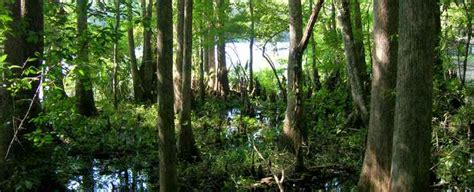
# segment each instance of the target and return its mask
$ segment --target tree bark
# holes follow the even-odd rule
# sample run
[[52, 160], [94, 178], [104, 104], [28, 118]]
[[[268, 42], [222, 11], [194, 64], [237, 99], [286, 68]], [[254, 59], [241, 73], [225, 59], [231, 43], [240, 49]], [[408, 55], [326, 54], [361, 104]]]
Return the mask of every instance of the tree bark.
[[7, 83], [5, 79], [1, 79], [0, 82], [1, 86], [0, 87], [0, 122], [2, 123], [0, 129], [0, 180], [4, 181], [7, 180], [10, 175], [9, 170], [9, 166], [7, 165], [7, 161], [5, 157], [7, 153], [10, 141], [12, 137], [11, 131], [12, 127], [10, 126], [12, 118], [11, 117], [12, 109], [12, 105], [11, 98], [7, 90], [4, 86]]
[[175, 101], [174, 105], [175, 113], [179, 114], [182, 109], [182, 105], [183, 99], [182, 93], [183, 87], [182, 83], [183, 79], [183, 73], [184, 57], [183, 59], [184, 51], [184, 36], [185, 8], [185, 0], [177, 0], [177, 13], [176, 34], [177, 44], [176, 51], [176, 55], [174, 69], [174, 81]]
[[152, 31], [151, 27], [152, 7], [152, 0], [141, 0], [142, 5], [142, 9], [143, 21], [142, 23], [144, 28], [143, 35], [144, 36], [143, 49], [142, 65], [140, 69], [141, 74], [142, 78], [142, 86], [144, 89], [143, 97], [144, 102], [151, 103], [155, 102], [157, 97], [156, 71], [157, 69], [156, 65], [153, 60], [152, 55]]
[[399, 6], [399, 41], [397, 75], [397, 92], [395, 112], [395, 123], [393, 139], [391, 177], [391, 191], [426, 191], [430, 186], [429, 171], [430, 167], [431, 145], [432, 90], [433, 82], [432, 83], [433, 66], [435, 55], [435, 18], [434, 11], [437, 7], [436, 1], [430, 0], [400, 0]]
[[205, 55], [204, 57], [205, 53], [204, 51], [205, 49], [203, 46], [203, 38], [201, 38], [201, 45], [199, 49], [200, 53], [199, 58], [200, 58], [199, 73], [199, 92], [201, 104], [203, 104], [205, 100], [205, 98], [206, 90], [204, 81], [205, 75]]
[[364, 92], [364, 93], [368, 92], [368, 76], [365, 57], [364, 38], [362, 20], [362, 15], [361, 13], [359, 0], [353, 0], [353, 5], [352, 5], [354, 16], [353, 20], [354, 22], [353, 32], [354, 36], [354, 45], [355, 47], [357, 60], [356, 65], [360, 74], [358, 75], [360, 76]]
[[88, 37], [87, 10], [87, 6], [88, 0], [76, 0], [77, 8], [77, 21], [78, 43], [78, 48], [79, 48], [77, 60], [77, 67], [79, 71], [75, 89], [76, 90], [77, 104], [76, 104], [79, 114], [89, 117], [95, 115], [97, 111], [95, 104], [93, 92], [93, 85], [90, 79], [90, 66], [88, 66], [89, 59], [88, 56], [88, 41], [89, 41]]
[[[79, 114], [84, 116], [89, 117], [93, 116], [97, 114], [97, 110], [95, 106], [93, 91], [93, 85], [91, 80], [89, 74], [91, 74], [90, 70], [90, 66], [87, 66], [89, 61], [88, 54], [88, 43], [89, 39], [88, 38], [87, 9], [88, 0], [76, 0], [77, 12], [77, 21], [78, 41], [79, 51], [77, 61], [77, 67], [79, 70], [78, 78], [76, 81], [76, 87], [77, 107]], [[85, 191], [93, 191], [95, 185], [92, 173], [92, 159], [85, 158], [85, 161], [89, 162], [90, 166], [83, 168], [88, 170], [84, 171], [83, 179], [83, 187]]]
[[219, 28], [217, 39], [217, 60], [218, 64], [217, 69], [217, 91], [221, 97], [226, 98], [230, 90], [229, 86], [228, 73], [226, 62], [226, 58], [225, 43], [226, 43], [224, 22], [226, 22], [226, 12], [227, 4], [226, 0], [216, 0], [217, 10], [217, 16], [218, 30]]
[[390, 175], [392, 151], [392, 145], [394, 121], [397, 62], [398, 40], [395, 38], [398, 34], [398, 1], [388, 0], [381, 0], [379, 1], [374, 1], [374, 6], [373, 10], [374, 16], [374, 46], [373, 71], [371, 101], [371, 108], [365, 156], [361, 174], [359, 181], [359, 191], [389, 191], [390, 187]]
[[120, 20], [120, 4], [121, 4], [120, 0], [115, 0], [115, 9], [116, 15], [114, 29], [114, 35], [113, 56], [113, 62], [114, 66], [113, 69], [113, 79], [112, 83], [113, 87], [112, 86], [113, 98], [113, 103], [116, 110], [118, 107], [118, 82], [119, 60], [118, 52], [119, 50], [119, 45], [118, 45], [120, 38], [119, 34]]
[[216, 82], [217, 84], [216, 76], [217, 78], [216, 71], [216, 57], [215, 43], [216, 39], [214, 31], [216, 27], [214, 23], [214, 17], [217, 13], [215, 9], [213, 4], [214, 0], [204, 0], [205, 5], [209, 9], [209, 13], [204, 13], [204, 18], [207, 20], [205, 21], [207, 28], [206, 27], [205, 40], [205, 57], [204, 55], [205, 63], [205, 70], [208, 77], [208, 86], [212, 92], [216, 90]]
[[[199, 50], [200, 54], [199, 56], [200, 60], [199, 71], [199, 92], [201, 104], [203, 104], [205, 100], [206, 93], [205, 78], [205, 74], [207, 73], [208, 67], [208, 48], [206, 40], [207, 36], [208, 30], [205, 26], [206, 21], [205, 23], [204, 19], [201, 19], [199, 25], [200, 30], [204, 32], [200, 35], [200, 43]], [[207, 14], [203, 11], [199, 13], [202, 18], [205, 18], [205, 14]], [[200, 3], [204, 3], [207, 1], [205, 0], [201, 0], [197, 2]]]
[[346, 66], [350, 84], [352, 98], [358, 112], [361, 118], [366, 126], [368, 123], [368, 111], [366, 105], [365, 98], [363, 81], [361, 75], [361, 67], [357, 67], [360, 65], [358, 59], [356, 47], [354, 37], [352, 30], [351, 19], [349, 7], [349, 0], [341, 0], [341, 5], [340, 14], [338, 18], [341, 24], [341, 28], [343, 36], [345, 56], [346, 58]]
[[[31, 68], [39, 70], [41, 66], [44, 43], [43, 32], [43, 6], [42, 1], [37, 0], [25, 1], [16, 0], [11, 2], [5, 2], [4, 6], [11, 14], [12, 21], [8, 22], [7, 25], [11, 33], [7, 33], [4, 42], [4, 52], [7, 56], [5, 69], [9, 66], [19, 66], [22, 68], [14, 68], [9, 71], [4, 71], [0, 80], [0, 148], [0, 180], [3, 181], [11, 178], [13, 168], [10, 162], [19, 163], [32, 156], [31, 143], [23, 136], [37, 129], [35, 124], [31, 122], [32, 118], [37, 117], [41, 111], [41, 107], [38, 95], [42, 76], [41, 72], [33, 74], [24, 74], [23, 72]], [[6, 88], [10, 86], [8, 79], [22, 79], [29, 78], [33, 79], [29, 83], [30, 88], [23, 86], [15, 94]], [[29, 60], [34, 58], [36, 60]]]
[[172, 4], [172, 0], [157, 0], [156, 12], [157, 14], [157, 24], [158, 28], [157, 37], [158, 85], [158, 119], [157, 124], [159, 135], [159, 145], [160, 191], [163, 192], [178, 191], [176, 163], [177, 159], [176, 152], [176, 142], [174, 124], [174, 106], [173, 69], [173, 53]]
[[[321, 87], [321, 83], [320, 78], [318, 71], [317, 64], [316, 43], [313, 35], [310, 40], [311, 48], [311, 60], [312, 76], [313, 90], [314, 92], [318, 91]], [[313, 0], [309, 0], [310, 6], [311, 11], [313, 8]]]
[[208, 61], [208, 74], [207, 72], [209, 79], [209, 86], [213, 92], [214, 90], [215, 92], [217, 85], [217, 79], [216, 60], [216, 56], [215, 35], [211, 34], [210, 33], [208, 41], [209, 45], [208, 50], [208, 57], [207, 55]]
[[289, 9], [290, 25], [289, 24], [290, 38], [290, 45], [288, 62], [287, 105], [283, 129], [284, 133], [283, 137], [284, 141], [290, 145], [296, 154], [296, 161], [295, 170], [298, 171], [304, 169], [304, 165], [302, 147], [306, 141], [306, 130], [302, 121], [303, 109], [303, 90], [302, 82], [303, 84], [302, 63], [302, 56], [311, 36], [313, 28], [320, 10], [324, 1], [325, 0], [319, 0], [317, 6], [313, 10], [304, 34], [303, 35], [301, 0], [288, 0]]
[[302, 146], [305, 135], [303, 129], [304, 129], [301, 118], [303, 110], [302, 99], [302, 89], [301, 85], [302, 81], [302, 56], [295, 54], [300, 40], [301, 40], [303, 27], [302, 24], [302, 17], [301, 0], [288, 0], [289, 7], [290, 25], [289, 29], [290, 31], [290, 46], [288, 62], [288, 67], [287, 98], [287, 105], [284, 123], [284, 134], [285, 140], [288, 140], [296, 154], [296, 162], [295, 169], [300, 170], [304, 169], [304, 164], [302, 150]]
[[472, 16], [473, 8], [474, 6], [472, 2], [470, 6], [467, 5], [465, 1], [462, 1], [464, 11], [467, 18], [467, 24], [466, 28], [467, 32], [466, 31], [467, 38], [464, 51], [465, 51], [463, 63], [463, 71], [462, 76], [461, 87], [464, 87], [466, 82], [466, 74], [467, 70], [468, 58], [470, 54], [470, 43], [472, 36]]
[[184, 60], [182, 68], [183, 69], [182, 96], [182, 105], [181, 110], [179, 116], [179, 129], [180, 131], [178, 143], [179, 158], [189, 162], [193, 162], [199, 160], [199, 153], [195, 143], [195, 141], [192, 129], [191, 114], [191, 102], [192, 94], [191, 90], [192, 70], [192, 39], [193, 0], [185, 0], [184, 31], [184, 43], [183, 56]]
[[130, 64], [134, 94], [134, 98], [135, 102], [139, 102], [142, 101], [143, 97], [143, 89], [139, 72], [137, 60], [135, 52], [135, 47], [134, 32], [133, 28], [134, 24], [133, 19], [133, 2], [132, 0], [128, 0], [128, 11], [127, 9], [128, 15], [128, 27], [127, 31], [128, 41], [128, 48], [130, 60]]

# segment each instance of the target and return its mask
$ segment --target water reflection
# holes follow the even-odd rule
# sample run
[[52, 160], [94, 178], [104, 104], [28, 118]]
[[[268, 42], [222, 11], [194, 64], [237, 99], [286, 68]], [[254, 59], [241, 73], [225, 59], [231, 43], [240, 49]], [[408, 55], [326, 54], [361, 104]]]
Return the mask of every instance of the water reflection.
[[[100, 161], [94, 160], [93, 175], [95, 183], [94, 192], [124, 191], [124, 189], [130, 189], [131, 187], [136, 188], [132, 191], [147, 191], [147, 186], [146, 184], [147, 176], [136, 171], [135, 172], [130, 169], [126, 171], [110, 173], [111, 174], [105, 174], [103, 170], [99, 168]], [[73, 191], [81, 191], [81, 184], [83, 180], [83, 176], [77, 176], [69, 181], [67, 186], [68, 190]]]

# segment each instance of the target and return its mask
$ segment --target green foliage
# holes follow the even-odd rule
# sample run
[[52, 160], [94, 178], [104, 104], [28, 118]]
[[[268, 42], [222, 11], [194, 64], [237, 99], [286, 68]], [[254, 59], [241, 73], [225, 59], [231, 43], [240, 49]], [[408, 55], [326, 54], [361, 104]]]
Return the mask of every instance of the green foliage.
[[442, 119], [437, 119], [434, 121], [432, 142], [434, 146], [434, 164], [433, 169], [440, 181], [440, 183], [444, 183], [451, 187], [470, 188], [474, 183], [474, 175], [473, 173], [474, 167], [472, 163], [472, 150], [470, 146], [470, 143], [467, 132], [469, 120], [474, 118], [474, 110], [468, 106], [463, 106], [454, 114], [447, 113]]
[[[8, 90], [13, 94], [32, 88], [32, 81], [38, 81], [42, 73], [41, 114], [28, 123], [34, 123], [38, 128], [23, 135], [32, 146], [34, 155], [26, 159], [17, 159], [8, 163], [12, 168], [12, 177], [6, 181], [0, 181], [0, 185], [16, 191], [31, 191], [38, 189], [46, 176], [63, 184], [81, 180], [85, 170], [94, 169], [96, 181], [101, 176], [116, 178], [125, 170], [141, 173], [143, 183], [153, 180], [158, 168], [158, 136], [156, 128], [157, 106], [133, 103], [126, 30], [131, 25], [135, 31], [137, 53], [143, 46], [143, 30], [151, 30], [155, 36], [156, 15], [143, 28], [140, 7], [136, 1], [130, 5], [123, 3], [118, 11], [112, 3], [90, 3], [87, 38], [89, 55], [87, 62], [78, 61], [77, 24], [74, 2], [44, 3], [45, 49], [41, 67], [37, 68], [6, 64], [7, 55], [0, 53], [0, 71], [2, 82], [9, 85]], [[252, 185], [259, 182], [255, 169], [264, 168], [264, 177], [271, 177], [269, 163], [272, 170], [290, 169], [295, 157], [287, 150], [279, 147], [286, 106], [272, 69], [265, 69], [254, 73], [262, 89], [262, 94], [249, 98], [254, 114], [243, 114], [243, 101], [236, 95], [230, 95], [225, 101], [207, 94], [205, 103], [193, 103], [192, 124], [194, 135], [202, 160], [193, 164], [178, 163], [179, 182], [182, 190], [205, 191], [248, 191]], [[340, 167], [350, 175], [343, 183], [350, 187], [355, 185], [362, 160], [367, 129], [359, 129], [356, 122], [349, 121], [353, 108], [344, 73], [344, 58], [340, 32], [332, 26], [331, 6], [328, 1], [319, 17], [313, 35], [316, 47], [316, 64], [324, 87], [305, 96], [303, 120], [309, 138], [304, 146], [304, 157], [308, 168], [327, 165]], [[457, 57], [456, 52], [465, 50], [458, 42], [465, 34], [466, 14], [461, 4], [451, 0], [444, 0], [442, 4], [449, 7], [443, 13], [445, 18], [441, 46], [443, 64], [440, 75], [434, 78], [433, 127], [433, 171], [439, 180], [451, 187], [474, 187], [471, 145], [467, 137], [467, 122], [474, 118], [474, 111], [468, 103], [474, 92], [470, 87], [461, 88], [459, 80], [443, 73], [458, 66], [453, 64]], [[287, 2], [280, 0], [254, 0], [254, 17], [250, 18], [248, 1], [228, 1], [221, 16], [225, 16], [223, 29], [216, 26], [218, 14], [212, 1], [196, 0], [193, 19], [194, 55], [205, 45], [214, 45], [216, 39], [201, 38], [209, 34], [216, 35], [223, 33], [227, 42], [246, 41], [250, 36], [249, 27], [251, 20], [255, 21], [255, 35], [257, 48], [266, 42], [270, 44], [288, 40], [288, 13]], [[75, 84], [77, 79], [86, 76], [90, 76], [94, 93], [98, 114], [93, 117], [83, 117], [76, 112]], [[372, 1], [361, 0], [366, 51], [371, 53]], [[229, 79], [236, 92], [241, 84], [247, 84], [247, 70], [242, 63], [234, 63], [229, 73]], [[114, 65], [112, 49], [118, 39], [118, 107], [113, 106], [112, 81]], [[4, 41], [9, 32], [8, 23], [12, 21], [3, 3], [0, 3], [0, 41]], [[312, 49], [306, 49], [304, 71], [308, 72], [311, 66]], [[278, 77], [286, 76], [286, 58], [276, 62], [284, 64], [276, 68]], [[26, 78], [4, 78], [3, 73], [20, 71]], [[122, 9], [131, 6], [135, 19], [124, 24], [128, 14]], [[121, 10], [121, 26], [115, 31], [115, 13]], [[310, 12], [308, 4], [304, 0], [303, 15], [307, 18]], [[284, 179], [289, 183], [297, 180], [291, 175]], [[208, 80], [216, 75], [210, 72], [204, 79]], [[109, 181], [100, 181], [98, 185], [108, 185]], [[278, 190], [273, 184], [265, 189]], [[314, 183], [327, 184], [325, 179]], [[305, 87], [304, 92], [310, 91]], [[137, 54], [140, 63], [141, 57]]]
[[[258, 80], [264, 91], [265, 92], [269, 94], [270, 93], [278, 93], [279, 91], [278, 83], [276, 78], [272, 70], [270, 69], [263, 69], [263, 70], [256, 72], [255, 73], [256, 79]], [[285, 74], [284, 68], [281, 67], [277, 69], [278, 78], [282, 78], [280, 77]], [[286, 82], [281, 82], [284, 83]]]

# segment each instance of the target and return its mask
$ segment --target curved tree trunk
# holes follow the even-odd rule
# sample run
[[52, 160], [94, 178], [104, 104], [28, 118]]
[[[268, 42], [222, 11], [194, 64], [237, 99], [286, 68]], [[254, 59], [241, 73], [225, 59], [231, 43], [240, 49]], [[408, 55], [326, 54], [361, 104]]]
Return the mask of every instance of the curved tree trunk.
[[433, 84], [432, 79], [436, 37], [435, 34], [435, 11], [432, 11], [437, 8], [437, 2], [432, 0], [400, 0], [399, 7], [400, 11], [399, 22], [399, 42], [397, 76], [397, 92], [395, 112], [395, 122], [392, 153], [391, 182], [391, 191], [426, 191], [430, 186], [429, 174], [431, 151], [431, 134], [432, 94]]
[[363, 80], [361, 76], [361, 69], [357, 54], [357, 51], [355, 43], [354, 36], [352, 30], [351, 19], [349, 5], [350, 7], [349, 0], [341, 0], [341, 5], [340, 14], [338, 18], [341, 24], [342, 34], [343, 34], [344, 48], [346, 60], [346, 66], [350, 84], [352, 98], [357, 110], [366, 126], [368, 123], [368, 110], [366, 106], [364, 90]]
[[176, 143], [174, 121], [174, 108], [173, 73], [172, 69], [173, 63], [173, 43], [172, 14], [172, 0], [157, 0], [157, 6], [156, 6], [158, 30], [157, 36], [158, 86], [158, 120], [157, 124], [159, 136], [159, 146], [160, 190], [161, 192], [178, 191], [177, 175], [176, 170], [176, 163], [177, 159], [176, 152]]
[[394, 37], [398, 35], [398, 1], [388, 0], [381, 0], [379, 1], [374, 1], [374, 46], [373, 71], [371, 101], [371, 109], [364, 162], [361, 175], [359, 181], [359, 191], [389, 191], [390, 187], [390, 172], [391, 166], [393, 130], [394, 124], [395, 94], [396, 83], [398, 42]]

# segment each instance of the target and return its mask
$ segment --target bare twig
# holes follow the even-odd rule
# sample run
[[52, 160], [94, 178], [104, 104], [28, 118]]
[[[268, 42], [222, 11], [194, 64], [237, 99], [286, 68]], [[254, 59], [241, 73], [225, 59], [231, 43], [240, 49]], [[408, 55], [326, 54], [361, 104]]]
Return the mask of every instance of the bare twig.
[[268, 43], [270, 41], [275, 37], [284, 31], [285, 30], [280, 30], [272, 35], [272, 36], [265, 41], [262, 48], [258, 47], [258, 44], [257, 47], [262, 50], [262, 56], [268, 63], [272, 69], [273, 72], [275, 77], [277, 80], [278, 85], [280, 89], [280, 90], [284, 96], [285, 99], [286, 97], [286, 92], [280, 79], [276, 70], [276, 68], [273, 62], [269, 56], [266, 52], [266, 46]]
[[[269, 169], [274, 178], [277, 185], [280, 191], [280, 192], [284, 192], [284, 188], [282, 184], [283, 184], [285, 176], [284, 171], [284, 169], [281, 170], [281, 178], [279, 178], [277, 174], [273, 171], [271, 167], [269, 167]], [[252, 144], [253, 146], [253, 148], [260, 158], [264, 161], [266, 161], [266, 160], [263, 156], [259, 151], [255, 145], [256, 144]]]
[[[36, 99], [40, 90], [42, 81], [43, 81], [43, 77], [44, 76], [40, 75], [40, 80], [38, 84], [38, 86], [32, 99], [29, 105], [28, 109], [26, 113], [21, 120], [19, 125], [17, 126], [19, 127], [15, 127], [15, 123], [12, 123], [14, 131], [14, 134], [11, 140], [4, 158], [7, 159], [12, 147], [15, 140], [21, 145], [21, 143], [19, 139], [18, 140], [18, 135], [19, 131], [23, 128], [23, 125], [30, 113]], [[13, 118], [13, 122], [17, 121], [16, 120], [14, 116]]]

